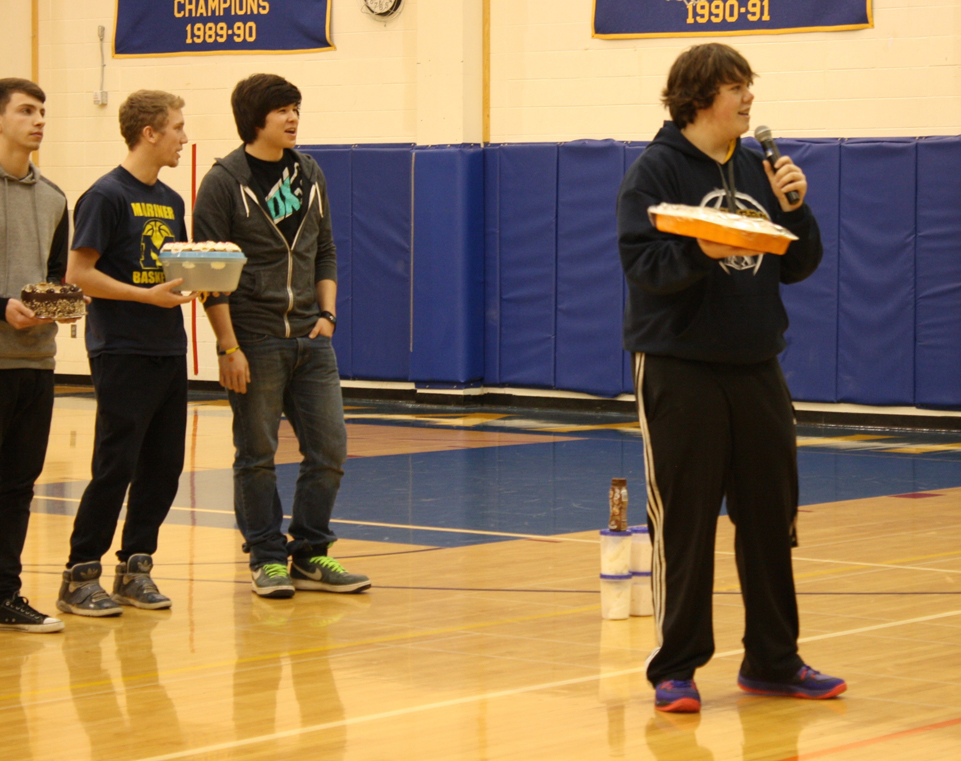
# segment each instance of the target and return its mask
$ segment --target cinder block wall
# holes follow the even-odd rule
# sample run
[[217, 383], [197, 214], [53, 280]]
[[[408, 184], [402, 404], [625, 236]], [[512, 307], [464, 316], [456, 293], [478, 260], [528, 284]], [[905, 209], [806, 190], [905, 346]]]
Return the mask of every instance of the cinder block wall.
[[[229, 93], [236, 80], [256, 71], [273, 71], [295, 81], [305, 94], [300, 141], [305, 144], [406, 143], [427, 144], [477, 142], [480, 138], [480, 82], [481, 0], [405, 0], [403, 12], [385, 24], [362, 13], [360, 0], [333, 0], [332, 37], [337, 50], [313, 54], [213, 56], [111, 59], [115, 0], [39, 0], [39, 82], [48, 94], [48, 127], [41, 155], [42, 170], [65, 190], [71, 207], [87, 186], [122, 160], [124, 149], [117, 127], [117, 108], [128, 93], [140, 88], [168, 89], [185, 97], [188, 136], [197, 143], [198, 182], [213, 160], [238, 144], [229, 108]], [[753, 123], [767, 123], [784, 137], [882, 137], [956, 134], [961, 124], [961, 7], [952, 0], [873, 0], [875, 29], [846, 32], [721, 38], [742, 51], [759, 73]], [[591, 38], [591, 0], [490, 0], [490, 138], [494, 143], [588, 139], [649, 140], [666, 116], [658, 101], [669, 66], [683, 48], [710, 38], [604, 40]], [[4, 1], [5, 44], [0, 47], [0, 72], [30, 75], [30, 3], [25, 0]], [[61, 331], [58, 371], [71, 374], [88, 373], [82, 340]], [[197, 328], [202, 380], [217, 378], [211, 333], [201, 313]], [[188, 149], [180, 168], [163, 172], [163, 179], [189, 200], [192, 179]], [[107, 28], [104, 87], [110, 95], [107, 107], [94, 105], [92, 93], [100, 87], [99, 24]]]

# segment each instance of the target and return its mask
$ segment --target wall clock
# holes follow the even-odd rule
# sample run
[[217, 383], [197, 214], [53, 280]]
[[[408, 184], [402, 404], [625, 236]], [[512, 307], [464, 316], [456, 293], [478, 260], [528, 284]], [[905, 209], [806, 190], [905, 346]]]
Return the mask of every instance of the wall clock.
[[376, 16], [382, 18], [388, 17], [398, 12], [403, 0], [363, 0], [364, 6], [367, 11]]

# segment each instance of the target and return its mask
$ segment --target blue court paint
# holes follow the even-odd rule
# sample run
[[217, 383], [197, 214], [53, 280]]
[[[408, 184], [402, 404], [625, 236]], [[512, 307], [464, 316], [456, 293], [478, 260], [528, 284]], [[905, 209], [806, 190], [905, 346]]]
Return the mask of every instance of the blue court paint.
[[[343, 538], [398, 543], [450, 547], [507, 540], [512, 537], [361, 525], [341, 521], [352, 521], [545, 536], [600, 529], [607, 525], [610, 478], [628, 479], [630, 522], [643, 524], [646, 492], [643, 468], [643, 443], [639, 436], [612, 429], [571, 434], [585, 438], [508, 446], [350, 459], [345, 466], [345, 476], [335, 512], [334, 531]], [[827, 445], [800, 448], [799, 459], [801, 505], [831, 510], [831, 502], [961, 487], [961, 450], [951, 450], [917, 455], [860, 449], [838, 450]], [[169, 523], [236, 529], [232, 508], [232, 474], [229, 469], [184, 473], [175, 504], [176, 508], [168, 516]], [[75, 514], [86, 481], [37, 485], [35, 511], [68, 516]], [[289, 514], [299, 465], [285, 464], [277, 467], [278, 486], [285, 513]], [[895, 438], [864, 446], [906, 446], [913, 434], [904, 433]], [[911, 507], [923, 511], [923, 501]]]
[[802, 506], [873, 497], [961, 487], [961, 461], [955, 458], [885, 453], [847, 452], [808, 450], [799, 451], [800, 499]]

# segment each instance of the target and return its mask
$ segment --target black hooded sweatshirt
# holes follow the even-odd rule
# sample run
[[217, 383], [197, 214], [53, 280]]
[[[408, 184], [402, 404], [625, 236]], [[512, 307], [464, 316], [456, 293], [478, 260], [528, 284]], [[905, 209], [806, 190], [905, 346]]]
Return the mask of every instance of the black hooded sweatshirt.
[[[626, 350], [700, 361], [742, 364], [766, 361], [783, 351], [788, 318], [780, 297], [780, 283], [800, 282], [815, 271], [823, 253], [817, 222], [807, 204], [791, 212], [783, 212], [762, 166], [762, 154], [742, 146], [739, 139], [723, 165], [697, 149], [670, 120], [626, 173], [620, 189], [617, 208], [619, 251], [629, 290], [624, 320], [624, 346]], [[656, 231], [648, 218], [647, 208], [662, 202], [729, 209], [733, 199], [737, 212], [756, 217], [760, 213], [799, 236], [782, 256], [768, 254], [715, 261], [703, 253], [695, 239]]]

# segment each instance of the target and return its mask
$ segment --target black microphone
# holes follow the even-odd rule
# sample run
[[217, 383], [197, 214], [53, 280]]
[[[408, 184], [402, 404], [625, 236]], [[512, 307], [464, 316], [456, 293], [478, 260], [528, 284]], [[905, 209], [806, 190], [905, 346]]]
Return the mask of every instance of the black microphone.
[[[772, 133], [770, 128], [761, 124], [756, 129], [754, 134], [755, 138], [761, 146], [765, 156], [770, 163], [773, 169], [776, 162], [780, 159], [781, 155], [773, 139]], [[799, 193], [794, 190], [786, 192], [786, 197], [790, 205], [796, 205], [801, 201]]]

